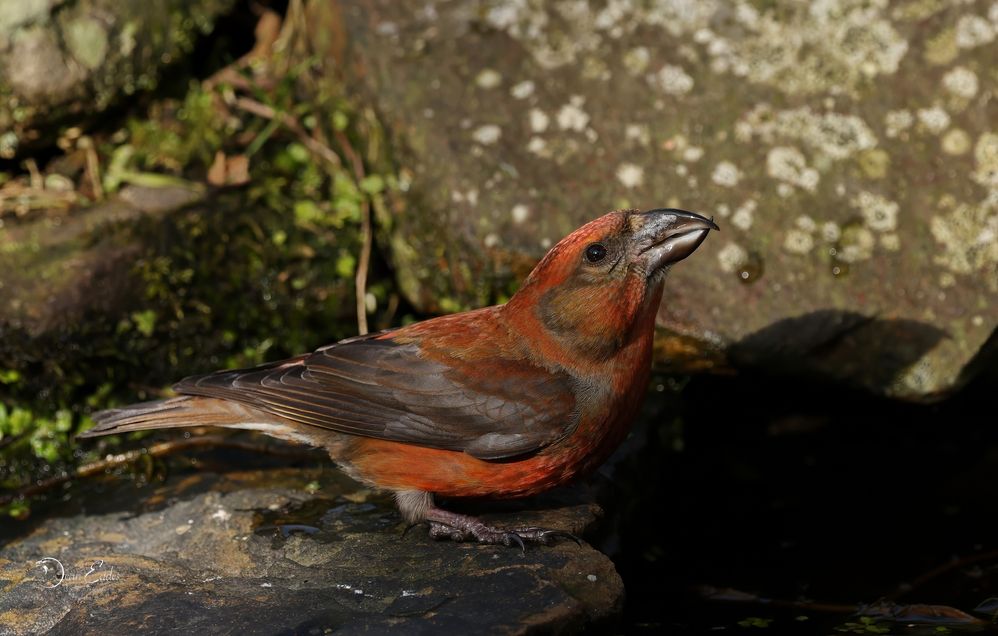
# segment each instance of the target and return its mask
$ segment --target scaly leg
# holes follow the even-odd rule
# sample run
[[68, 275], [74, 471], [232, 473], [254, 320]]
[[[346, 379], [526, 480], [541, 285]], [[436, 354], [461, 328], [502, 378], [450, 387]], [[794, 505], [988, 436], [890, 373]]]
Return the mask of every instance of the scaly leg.
[[519, 546], [523, 551], [526, 543], [536, 543], [546, 545], [554, 538], [561, 537], [570, 539], [581, 545], [579, 539], [570, 533], [563, 531], [530, 526], [506, 529], [490, 526], [475, 517], [444, 510], [434, 506], [431, 494], [415, 491], [396, 493], [396, 499], [403, 516], [412, 524], [428, 521], [430, 538], [439, 539], [448, 539], [460, 542], [465, 541], [474, 541], [484, 544], [499, 544], [507, 546]]

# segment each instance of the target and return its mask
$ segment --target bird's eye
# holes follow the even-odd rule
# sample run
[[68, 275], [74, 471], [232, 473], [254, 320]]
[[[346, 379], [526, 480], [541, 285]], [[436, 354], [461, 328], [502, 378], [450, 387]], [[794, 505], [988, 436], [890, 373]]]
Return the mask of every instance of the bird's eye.
[[595, 243], [588, 246], [585, 251], [585, 257], [588, 262], [595, 263], [602, 261], [606, 257], [607, 253], [606, 247], [599, 243]]

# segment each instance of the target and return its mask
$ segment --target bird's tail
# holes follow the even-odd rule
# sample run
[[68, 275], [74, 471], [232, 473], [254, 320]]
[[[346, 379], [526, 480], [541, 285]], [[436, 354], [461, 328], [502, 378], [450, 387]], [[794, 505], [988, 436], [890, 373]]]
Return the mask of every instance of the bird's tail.
[[77, 436], [82, 438], [152, 429], [200, 426], [237, 426], [245, 417], [245, 412], [231, 403], [219, 399], [185, 396], [141, 403], [99, 412], [92, 417], [96, 425]]

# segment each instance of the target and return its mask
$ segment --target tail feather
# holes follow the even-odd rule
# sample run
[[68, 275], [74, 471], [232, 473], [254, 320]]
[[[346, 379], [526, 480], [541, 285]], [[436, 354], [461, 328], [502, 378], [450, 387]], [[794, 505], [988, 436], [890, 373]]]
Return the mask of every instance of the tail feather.
[[78, 437], [85, 438], [143, 430], [211, 425], [212, 426], [230, 426], [239, 423], [239, 418], [227, 408], [218, 408], [229, 405], [221, 401], [187, 396], [134, 404], [129, 406], [102, 411], [92, 416], [96, 426], [79, 434]]
[[95, 427], [81, 433], [77, 437], [86, 438], [144, 430], [201, 426], [214, 426], [258, 431], [270, 436], [289, 441], [315, 446], [321, 446], [330, 441], [328, 433], [322, 429], [285, 420], [252, 407], [227, 400], [216, 398], [185, 395], [168, 399], [141, 403], [99, 412], [93, 416]]

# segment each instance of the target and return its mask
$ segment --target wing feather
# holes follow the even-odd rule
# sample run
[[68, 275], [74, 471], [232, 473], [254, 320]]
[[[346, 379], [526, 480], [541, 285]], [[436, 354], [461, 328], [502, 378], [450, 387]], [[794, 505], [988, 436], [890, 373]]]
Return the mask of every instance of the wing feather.
[[186, 378], [174, 387], [177, 393], [221, 398], [244, 403], [296, 422], [349, 434], [466, 452], [482, 459], [496, 460], [537, 451], [573, 430], [576, 420], [574, 395], [570, 377], [533, 366], [523, 359], [507, 359], [497, 355], [473, 362], [458, 360], [446, 365], [423, 356], [417, 343], [399, 343], [387, 337], [354, 338], [319, 349], [311, 354], [246, 370], [226, 371]]

